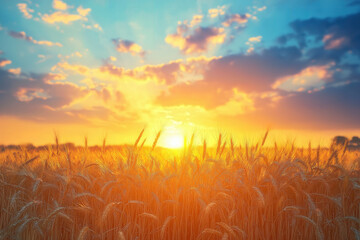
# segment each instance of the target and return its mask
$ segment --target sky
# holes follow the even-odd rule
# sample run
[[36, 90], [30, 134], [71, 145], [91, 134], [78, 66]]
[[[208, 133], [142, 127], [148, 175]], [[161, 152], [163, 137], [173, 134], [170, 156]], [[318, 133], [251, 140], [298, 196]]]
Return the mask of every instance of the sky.
[[360, 136], [360, 11], [360, 0], [250, 0], [244, 1], [196, 0], [171, 1], [167, 0], [147, 1], [141, 0], [123, 1], [97, 0], [77, 1], [46, 0], [1, 1], [0, 21], [0, 144], [34, 143], [38, 145], [52, 142], [56, 131], [62, 141], [82, 144], [85, 135], [91, 144], [99, 144], [105, 137], [109, 144], [119, 144], [132, 142], [144, 127], [150, 143], [157, 131], [162, 130], [160, 145], [166, 146], [167, 141], [175, 142], [194, 133], [199, 141], [216, 139], [218, 134], [222, 133], [229, 137], [250, 141], [260, 136], [269, 128], [278, 141], [296, 139], [300, 145], [312, 141], [326, 145], [333, 135]]

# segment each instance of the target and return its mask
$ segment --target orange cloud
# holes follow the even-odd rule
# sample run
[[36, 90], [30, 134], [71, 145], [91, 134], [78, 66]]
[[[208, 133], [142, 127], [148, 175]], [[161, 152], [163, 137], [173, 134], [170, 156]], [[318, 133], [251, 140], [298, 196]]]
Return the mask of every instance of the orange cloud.
[[49, 14], [45, 14], [42, 16], [42, 20], [46, 22], [46, 23], [53, 24], [58, 22], [66, 24], [69, 24], [75, 21], [77, 21], [83, 19], [84, 19], [83, 16], [75, 14], [71, 14], [63, 12], [57, 11], [59, 12], [54, 12], [53, 14], [47, 15]]
[[329, 50], [330, 49], [334, 49], [341, 48], [347, 41], [348, 40], [344, 37], [339, 38], [335, 39], [334, 39], [327, 42], [325, 46], [325, 49]]
[[261, 42], [262, 38], [262, 36], [258, 36], [256, 37], [250, 37], [248, 41], [251, 42]]
[[247, 13], [245, 14], [241, 14], [243, 15], [237, 14], [233, 14], [227, 17], [226, 21], [222, 22], [223, 26], [228, 27], [234, 23], [240, 24], [244, 24], [247, 23], [249, 18], [251, 18], [251, 15]]
[[0, 59], [0, 67], [3, 67], [7, 65], [12, 63], [12, 61], [10, 60], [4, 59]]
[[215, 18], [219, 16], [220, 15], [224, 15], [225, 13], [225, 6], [220, 7], [211, 9], [208, 10], [209, 17], [211, 18]]
[[120, 52], [125, 53], [129, 53], [134, 56], [134, 55], [138, 55], [142, 57], [144, 57], [146, 53], [145, 52], [140, 45], [128, 40], [114, 39], [112, 40], [115, 46], [117, 51]]
[[20, 3], [16, 5], [18, 6], [18, 8], [23, 14], [25, 18], [30, 19], [33, 17], [31, 13], [35, 12], [34, 11], [33, 9], [28, 8], [26, 3]]
[[69, 71], [83, 76], [86, 78], [85, 82], [93, 87], [93, 83], [90, 79], [99, 79], [103, 81], [113, 81], [118, 82], [118, 81], [149, 82], [156, 83], [156, 85], [162, 85], [166, 84], [169, 85], [181, 82], [193, 81], [199, 78], [205, 70], [208, 63], [213, 60], [220, 57], [205, 58], [207, 57], [197, 57], [195, 58], [189, 58], [185, 60], [179, 60], [171, 61], [165, 64], [153, 65], [146, 65], [134, 68], [135, 69], [125, 69], [114, 65], [110, 61], [97, 68], [90, 68], [83, 65], [73, 64], [63, 61], [52, 67], [51, 71]]
[[8, 33], [11, 37], [15, 38], [22, 39], [26, 41], [31, 42], [31, 43], [39, 45], [54, 46], [62, 47], [63, 45], [61, 43], [48, 41], [47, 40], [43, 40], [37, 41], [39, 40], [34, 40], [31, 36], [27, 36], [25, 32], [24, 31], [20, 32], [11, 31]]
[[179, 25], [177, 29], [177, 33], [173, 34], [167, 35], [165, 39], [165, 42], [171, 45], [180, 49], [183, 54], [189, 54], [206, 52], [210, 45], [222, 44], [225, 40], [226, 34], [223, 28], [209, 27], [197, 27], [194, 31], [189, 33], [189, 29], [184, 25]]
[[257, 43], [261, 42], [262, 38], [262, 36], [259, 36], [255, 37], [251, 37], [247, 40], [249, 41], [245, 43], [248, 45], [249, 45], [249, 49], [247, 51], [248, 55], [249, 54], [253, 53], [255, 49], [254, 46]]
[[277, 80], [272, 86], [273, 89], [281, 89], [289, 91], [303, 91], [319, 87], [323, 85], [332, 77], [333, 73], [330, 69], [335, 64], [330, 62], [330, 64], [318, 66], [310, 66], [304, 69], [298, 73], [293, 75], [283, 77]]
[[256, 110], [255, 107], [254, 99], [251, 98], [248, 94], [240, 92], [236, 89], [233, 89], [233, 95], [231, 99], [227, 102], [224, 104], [217, 107], [212, 111], [217, 115], [235, 116], [245, 114]]
[[190, 25], [191, 27], [201, 23], [202, 19], [203, 19], [203, 15], [194, 15], [190, 23]]
[[337, 49], [342, 47], [346, 44], [348, 43], [348, 39], [346, 37], [342, 37], [334, 38], [334, 35], [332, 34], [326, 34], [325, 36], [324, 34], [322, 41], [325, 45], [325, 49], [328, 50]]
[[21, 68], [12, 68], [14, 69], [9, 69], [8, 72], [13, 74], [16, 75], [20, 75], [21, 73]]
[[68, 5], [64, 2], [60, 0], [54, 0], [53, 3], [53, 8], [59, 10], [66, 10], [68, 9]]
[[37, 98], [45, 100], [49, 97], [44, 93], [44, 90], [40, 88], [19, 88], [15, 94], [16, 98], [20, 101], [23, 102], [27, 102], [31, 101], [36, 98]]

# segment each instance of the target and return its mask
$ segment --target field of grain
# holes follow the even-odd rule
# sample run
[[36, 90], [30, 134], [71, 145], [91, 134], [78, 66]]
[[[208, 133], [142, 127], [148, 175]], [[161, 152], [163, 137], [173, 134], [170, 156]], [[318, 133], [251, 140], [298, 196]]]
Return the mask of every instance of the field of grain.
[[255, 145], [238, 145], [220, 135], [217, 146], [209, 149], [206, 145], [194, 147], [191, 139], [184, 149], [174, 151], [154, 147], [143, 147], [141, 134], [133, 146], [111, 147], [103, 146], [96, 149], [85, 147], [71, 148], [57, 144], [41, 149], [6, 149], [0, 153], [0, 239], [157, 239], [183, 240], [188, 239], [332, 239], [360, 239], [360, 151], [350, 151], [344, 146], [297, 148], [290, 144], [283, 146], [264, 147], [266, 136]]

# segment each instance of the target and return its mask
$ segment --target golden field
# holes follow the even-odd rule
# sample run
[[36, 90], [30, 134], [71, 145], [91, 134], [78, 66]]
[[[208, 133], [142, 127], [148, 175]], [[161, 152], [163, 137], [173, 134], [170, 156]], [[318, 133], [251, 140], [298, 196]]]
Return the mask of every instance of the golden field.
[[220, 135], [217, 146], [208, 149], [205, 140], [203, 146], [193, 146], [193, 137], [181, 150], [172, 150], [156, 147], [157, 137], [152, 147], [144, 147], [141, 133], [133, 146], [107, 147], [104, 140], [103, 147], [89, 148], [85, 140], [85, 147], [75, 147], [56, 144], [42, 148], [4, 149], [0, 154], [0, 205], [1, 209], [0, 224], [0, 239], [170, 239], [174, 240], [195, 239], [334, 239], [360, 239], [360, 151], [350, 151], [344, 146], [298, 148], [290, 143], [284, 146], [264, 147], [267, 134], [255, 145], [239, 145]]

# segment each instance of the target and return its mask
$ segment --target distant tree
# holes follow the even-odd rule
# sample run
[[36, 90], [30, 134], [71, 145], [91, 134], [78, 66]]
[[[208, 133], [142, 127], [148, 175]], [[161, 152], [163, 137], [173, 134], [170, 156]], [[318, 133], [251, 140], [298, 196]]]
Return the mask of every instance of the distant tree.
[[28, 144], [24, 144], [26, 145], [24, 146], [26, 150], [30, 151], [28, 150], [34, 150], [35, 148], [36, 147], [32, 144], [30, 143], [26, 143]]
[[350, 145], [355, 146], [360, 146], [360, 138], [356, 136], [353, 136], [349, 143]]
[[335, 136], [333, 139], [332, 143], [335, 145], [344, 145], [349, 141], [347, 137], [343, 136]]

